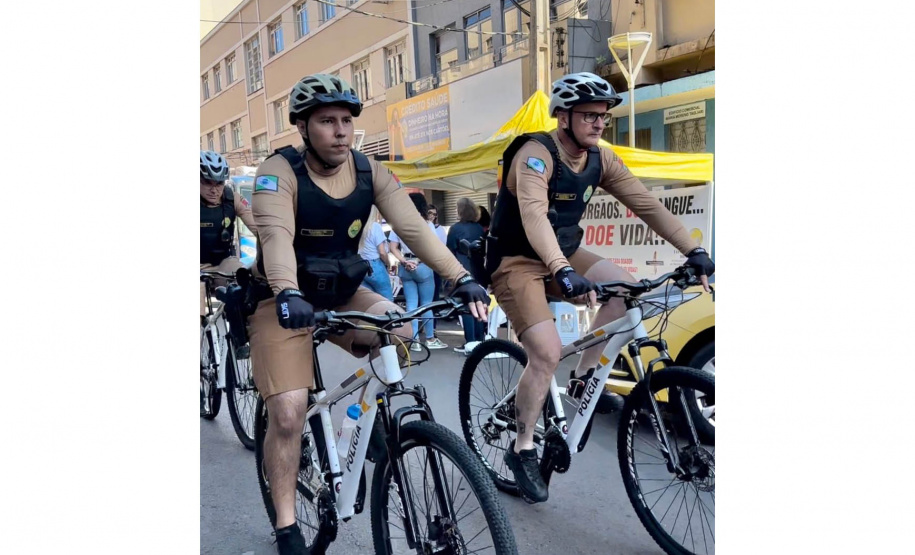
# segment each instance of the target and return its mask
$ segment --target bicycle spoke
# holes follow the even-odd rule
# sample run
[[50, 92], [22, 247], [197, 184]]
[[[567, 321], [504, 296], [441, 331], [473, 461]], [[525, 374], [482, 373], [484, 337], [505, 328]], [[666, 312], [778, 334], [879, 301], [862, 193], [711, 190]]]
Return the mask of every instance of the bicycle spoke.
[[[633, 448], [633, 451], [644, 455], [653, 459], [659, 460], [663, 461], [664, 459], [660, 457], [655, 456], [640, 450]], [[667, 462], [663, 463], [666, 464], [666, 463]]]
[[675, 484], [671, 483], [677, 480], [676, 479], [675, 477], [667, 486], [648, 492], [643, 492], [641, 495], [646, 496], [659, 491], [665, 491], [667, 490]]
[[[663, 521], [672, 507], [673, 503], [677, 501], [676, 500], [681, 490], [678, 489], [675, 494], [673, 499], [672, 499], [671, 503], [668, 507], [663, 516], [659, 519], [659, 523]], [[663, 497], [662, 495], [655, 503], [656, 504]], [[652, 512], [653, 510], [654, 504], [651, 508]]]

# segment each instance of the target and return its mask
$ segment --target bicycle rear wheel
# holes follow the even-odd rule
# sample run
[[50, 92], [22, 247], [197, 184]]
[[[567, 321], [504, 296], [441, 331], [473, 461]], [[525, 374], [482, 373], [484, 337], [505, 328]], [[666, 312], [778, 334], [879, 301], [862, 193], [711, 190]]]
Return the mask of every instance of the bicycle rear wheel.
[[[302, 436], [300, 465], [297, 480], [295, 510], [297, 523], [312, 555], [323, 555], [329, 544], [336, 538], [337, 524], [335, 503], [331, 490], [329, 465], [323, 435], [323, 429], [319, 426], [312, 430], [310, 423], [306, 421]], [[276, 513], [265, 465], [264, 443], [268, 424], [268, 416], [265, 401], [258, 395], [255, 411], [255, 459], [262, 498], [271, 525], [276, 527]]]
[[[403, 425], [400, 431], [399, 459], [392, 462], [386, 453], [375, 466], [372, 487], [371, 512], [373, 538], [376, 555], [390, 555], [404, 553], [462, 553], [506, 555], [518, 553], [515, 541], [508, 519], [500, 503], [492, 481], [479, 461], [454, 433], [437, 423], [425, 421], [413, 421]], [[410, 548], [405, 531], [408, 520], [415, 521], [414, 533], [419, 543]], [[395, 464], [402, 470], [402, 484], [393, 477]]]
[[[493, 338], [478, 345], [465, 361], [459, 383], [459, 411], [463, 435], [468, 445], [486, 468], [498, 489], [515, 496], [520, 493], [512, 472], [504, 463], [503, 457], [517, 433], [515, 422], [515, 406], [513, 396], [500, 403], [516, 387], [527, 362], [527, 356], [521, 345]], [[542, 457], [543, 446], [542, 439], [547, 429], [548, 409], [553, 403], [548, 395], [542, 413], [536, 424], [534, 440], [538, 458]]]
[[213, 420], [218, 414], [221, 406], [222, 392], [217, 385], [217, 364], [212, 343], [212, 335], [206, 332], [205, 326], [201, 326], [201, 360], [200, 391], [201, 399], [200, 416], [208, 420]]
[[[698, 395], [714, 396], [714, 375], [688, 367], [667, 367], [651, 375], [650, 392], [655, 395], [661, 416], [661, 423], [656, 420], [645, 382], [640, 382], [627, 397], [620, 419], [620, 430], [618, 436], [618, 458], [626, 492], [638, 517], [651, 536], [665, 552], [671, 555], [696, 554], [711, 554], [715, 552], [714, 521], [715, 500], [714, 445], [697, 441], [696, 425], [689, 417], [688, 403], [694, 402]], [[669, 468], [656, 424], [664, 427], [671, 450], [679, 457], [679, 467], [672, 472]], [[667, 402], [662, 402], [665, 393]]]
[[227, 341], [226, 395], [229, 412], [235, 433], [246, 449], [253, 450], [255, 446], [255, 413], [258, 397], [258, 393], [254, 383], [250, 356], [240, 359], [236, 357], [236, 347], [231, 335]]

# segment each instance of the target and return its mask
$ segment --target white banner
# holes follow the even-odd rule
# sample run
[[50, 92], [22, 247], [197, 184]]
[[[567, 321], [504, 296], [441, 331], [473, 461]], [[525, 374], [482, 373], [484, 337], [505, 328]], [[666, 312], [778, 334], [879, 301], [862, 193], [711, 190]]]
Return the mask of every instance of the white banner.
[[695, 103], [669, 108], [664, 110], [663, 115], [665, 125], [671, 123], [679, 121], [695, 119], [705, 117], [706, 101], [703, 100]]
[[[580, 224], [585, 233], [581, 246], [615, 263], [638, 279], [655, 277], [673, 270], [686, 259], [679, 251], [654, 232], [639, 218], [611, 195], [601, 195], [592, 197]], [[711, 236], [711, 197], [709, 185], [704, 185], [651, 192], [678, 218], [693, 238], [697, 239], [706, 250], [710, 250]]]

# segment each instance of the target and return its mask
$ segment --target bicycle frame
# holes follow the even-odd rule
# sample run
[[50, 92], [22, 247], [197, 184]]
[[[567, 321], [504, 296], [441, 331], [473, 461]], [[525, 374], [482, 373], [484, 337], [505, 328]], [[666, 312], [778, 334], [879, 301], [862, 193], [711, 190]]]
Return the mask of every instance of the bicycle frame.
[[[565, 425], [566, 419], [555, 376], [551, 380], [549, 393], [553, 401], [557, 417], [557, 423], [571, 453], [578, 453], [585, 447], [581, 440], [597, 406], [597, 400], [611, 372], [613, 363], [624, 346], [634, 340], [648, 340], [648, 335], [642, 322], [642, 312], [637, 306], [629, 307], [623, 317], [598, 328], [584, 337], [568, 345], [561, 350], [560, 360], [603, 342], [607, 342], [601, 354], [600, 361], [591, 378], [585, 385], [581, 400], [570, 426]], [[640, 355], [632, 358], [636, 366], [639, 380], [643, 378]]]
[[[597, 400], [612, 370], [613, 362], [624, 346], [629, 344], [629, 354], [633, 361], [638, 381], [649, 380], [654, 367], [658, 363], [673, 364], [663, 340], [656, 341], [650, 340], [642, 320], [643, 314], [636, 301], [626, 300], [627, 310], [624, 316], [597, 329], [563, 348], [560, 353], [560, 360], [606, 341], [597, 367], [585, 387], [571, 424], [568, 425], [555, 376], [551, 378], [549, 393], [556, 413], [555, 423], [572, 455], [582, 451], [587, 440], [587, 430], [597, 405]], [[646, 372], [641, 360], [640, 349], [646, 346], [655, 347], [661, 355], [650, 362]], [[514, 397], [517, 391], [517, 384], [493, 409], [498, 408]], [[666, 432], [660, 426], [655, 426], [659, 439], [667, 446]], [[491, 419], [494, 423], [504, 426], [509, 423], [501, 421], [493, 415]], [[654, 413], [659, 414], [655, 399], [651, 396]], [[671, 454], [674, 466], [676, 462], [675, 454]], [[551, 423], [546, 423], [547, 429]]]
[[226, 339], [228, 331], [226, 319], [224, 315], [224, 304], [220, 302], [214, 309], [212, 300], [209, 295], [209, 287], [207, 287], [207, 308], [206, 323], [201, 333], [209, 336], [210, 346], [213, 351], [216, 363], [217, 381], [217, 386], [220, 390], [225, 388], [225, 370], [227, 359], [228, 347]]

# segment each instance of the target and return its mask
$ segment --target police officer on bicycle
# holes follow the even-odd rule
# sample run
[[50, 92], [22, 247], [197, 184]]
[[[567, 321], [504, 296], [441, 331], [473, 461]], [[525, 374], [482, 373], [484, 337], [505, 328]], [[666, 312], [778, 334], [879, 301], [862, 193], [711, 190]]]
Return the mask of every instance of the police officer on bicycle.
[[[280, 554], [303, 554], [308, 552], [295, 520], [295, 500], [301, 436], [307, 407], [308, 389], [313, 386], [312, 334], [315, 311], [328, 309], [382, 314], [399, 306], [366, 288], [359, 288], [370, 266], [359, 254], [361, 237], [371, 222], [372, 205], [377, 207], [396, 232], [432, 268], [457, 284], [451, 295], [466, 303], [476, 318], [485, 319], [488, 295], [434, 234], [391, 172], [353, 148], [354, 120], [362, 112], [362, 103], [348, 82], [333, 75], [317, 74], [304, 77], [293, 87], [289, 97], [289, 120], [302, 135], [303, 145], [279, 149], [258, 167], [253, 196], [253, 211], [258, 230], [257, 272], [265, 278], [274, 297], [260, 301], [248, 324], [255, 382], [267, 405], [269, 419], [265, 441], [265, 466], [276, 511], [276, 536]], [[378, 338], [373, 332], [350, 332], [329, 340], [361, 358], [377, 346]], [[407, 341], [413, 336], [410, 325], [396, 331]]]
[[[631, 209], [657, 233], [687, 257], [686, 263], [699, 269], [705, 286], [715, 267], [705, 250], [699, 247], [679, 221], [633, 176], [613, 150], [598, 146], [608, 111], [622, 101], [607, 81], [589, 72], [566, 75], [553, 83], [549, 111], [558, 121], [557, 131], [522, 135], [512, 142], [503, 155], [506, 176], [497, 200], [487, 241], [486, 268], [491, 275], [493, 292], [517, 333], [529, 359], [518, 385], [516, 408], [518, 434], [505, 455], [505, 461], [514, 474], [523, 498], [531, 504], [548, 500], [548, 488], [541, 477], [533, 441], [534, 427], [559, 360], [561, 344], [545, 295], [549, 293], [592, 306], [596, 301], [593, 282], [623, 280], [636, 281], [630, 274], [608, 260], [579, 247], [583, 233], [578, 224], [595, 189], [601, 187]], [[583, 352], [577, 369], [570, 375], [569, 394], [578, 399], [597, 365], [603, 346], [597, 345]], [[593, 324], [595, 328], [624, 316], [625, 309], [622, 299], [615, 299], [601, 307]], [[618, 395], [614, 403], [622, 405]]]
[[[253, 215], [247, 201], [239, 195], [235, 195], [230, 188], [225, 187], [225, 182], [229, 176], [229, 167], [225, 159], [218, 153], [211, 151], [200, 151], [200, 258], [201, 270], [212, 270], [228, 273], [233, 273], [243, 266], [235, 252], [235, 228], [236, 218], [240, 218], [252, 232], [256, 231]], [[205, 312], [205, 286], [201, 283], [201, 317]]]

